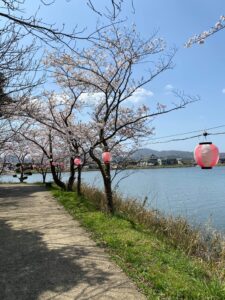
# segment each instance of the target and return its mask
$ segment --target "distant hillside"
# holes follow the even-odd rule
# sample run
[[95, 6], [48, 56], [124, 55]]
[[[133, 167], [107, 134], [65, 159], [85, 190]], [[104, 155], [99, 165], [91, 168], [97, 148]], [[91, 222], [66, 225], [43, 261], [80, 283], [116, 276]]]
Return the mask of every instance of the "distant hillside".
[[[136, 160], [139, 160], [143, 158], [150, 157], [152, 154], [155, 155], [160, 158], [176, 158], [189, 159], [193, 159], [193, 152], [185, 151], [172, 150], [162, 151], [158, 151], [146, 148], [145, 148], [137, 150], [133, 155], [132, 158]], [[225, 153], [220, 153], [220, 157], [223, 158], [225, 157]]]

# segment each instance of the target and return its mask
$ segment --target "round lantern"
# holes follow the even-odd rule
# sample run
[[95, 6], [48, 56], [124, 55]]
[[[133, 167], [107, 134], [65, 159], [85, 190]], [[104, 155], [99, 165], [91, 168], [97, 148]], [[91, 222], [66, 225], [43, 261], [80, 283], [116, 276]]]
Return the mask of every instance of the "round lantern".
[[218, 163], [219, 157], [219, 151], [217, 147], [213, 144], [210, 142], [203, 142], [198, 145], [197, 145], [194, 151], [194, 157], [197, 164], [203, 169], [210, 169]]
[[76, 157], [74, 160], [74, 164], [77, 166], [80, 166], [81, 165], [81, 161], [80, 157]]
[[112, 158], [111, 153], [108, 151], [106, 151], [102, 153], [102, 158], [104, 163], [106, 164], [110, 163], [110, 162]]

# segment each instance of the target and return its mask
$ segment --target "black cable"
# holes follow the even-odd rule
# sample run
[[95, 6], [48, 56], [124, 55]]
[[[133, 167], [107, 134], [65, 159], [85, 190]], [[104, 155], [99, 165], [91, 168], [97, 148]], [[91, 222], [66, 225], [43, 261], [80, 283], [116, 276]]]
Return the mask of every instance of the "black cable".
[[[173, 139], [165, 141], [154, 142], [152, 143], [150, 141], [150, 144], [157, 144], [165, 143], [174, 142], [186, 140], [190, 139], [197, 138], [204, 136], [204, 132], [203, 134], [201, 134], [189, 137], [177, 139]], [[225, 132], [212, 133], [208, 133], [207, 131], [207, 136], [214, 135], [221, 135], [225, 134]]]
[[193, 133], [206, 131], [220, 128], [225, 127], [225, 125], [221, 125], [219, 126], [208, 128], [202, 129], [188, 132], [175, 134], [173, 135], [164, 136], [155, 138], [148, 139], [148, 141], [155, 140], [157, 140], [167, 138], [179, 136], [188, 134], [192, 134]]

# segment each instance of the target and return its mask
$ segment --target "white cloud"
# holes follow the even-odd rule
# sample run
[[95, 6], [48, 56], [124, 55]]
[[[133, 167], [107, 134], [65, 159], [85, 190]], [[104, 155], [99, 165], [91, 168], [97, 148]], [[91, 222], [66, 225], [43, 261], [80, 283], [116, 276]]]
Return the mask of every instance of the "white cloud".
[[223, 94], [225, 94], [225, 88], [223, 88], [222, 91]]
[[164, 88], [165, 90], [170, 91], [174, 89], [173, 85], [169, 84], [167, 84]]
[[137, 103], [146, 99], [147, 98], [151, 97], [155, 94], [151, 91], [143, 88], [140, 88], [136, 90], [131, 97], [128, 98], [127, 101], [135, 103]]
[[100, 93], [84, 93], [80, 96], [80, 100], [84, 102], [82, 103], [89, 104], [95, 104], [99, 102], [102, 98], [103, 96], [104, 98], [104, 94], [99, 92]]
[[[147, 98], [151, 97], [155, 94], [151, 91], [143, 88], [139, 88], [134, 92], [132, 96], [127, 99], [127, 101], [134, 103], [137, 103], [142, 101], [146, 99]], [[104, 94], [99, 92], [100, 93], [84, 93], [80, 96], [80, 100], [82, 100], [84, 104], [89, 104], [91, 105], [96, 104], [100, 102], [103, 97], [104, 100]]]

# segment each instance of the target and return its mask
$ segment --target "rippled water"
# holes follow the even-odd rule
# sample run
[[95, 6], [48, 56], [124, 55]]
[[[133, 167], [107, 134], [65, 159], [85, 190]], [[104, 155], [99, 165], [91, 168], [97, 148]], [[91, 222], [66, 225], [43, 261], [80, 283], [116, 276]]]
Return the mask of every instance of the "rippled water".
[[[114, 184], [125, 175], [130, 175], [120, 182], [118, 189], [123, 195], [135, 197], [143, 201], [144, 197], [148, 196], [148, 205], [170, 214], [186, 216], [191, 222], [202, 223], [210, 223], [212, 227], [225, 231], [225, 167], [218, 167], [211, 170], [204, 170], [196, 167], [194, 168], [174, 168], [135, 170], [130, 170], [123, 172], [115, 179]], [[95, 171], [84, 172], [82, 176], [84, 181], [102, 188], [102, 180], [99, 172]], [[40, 175], [34, 174], [28, 178], [27, 182], [34, 182], [41, 181]], [[10, 182], [17, 182], [19, 180], [10, 176], [1, 176], [1, 181]], [[67, 173], [63, 174], [64, 180], [68, 177]], [[47, 180], [52, 180], [49, 173]]]

